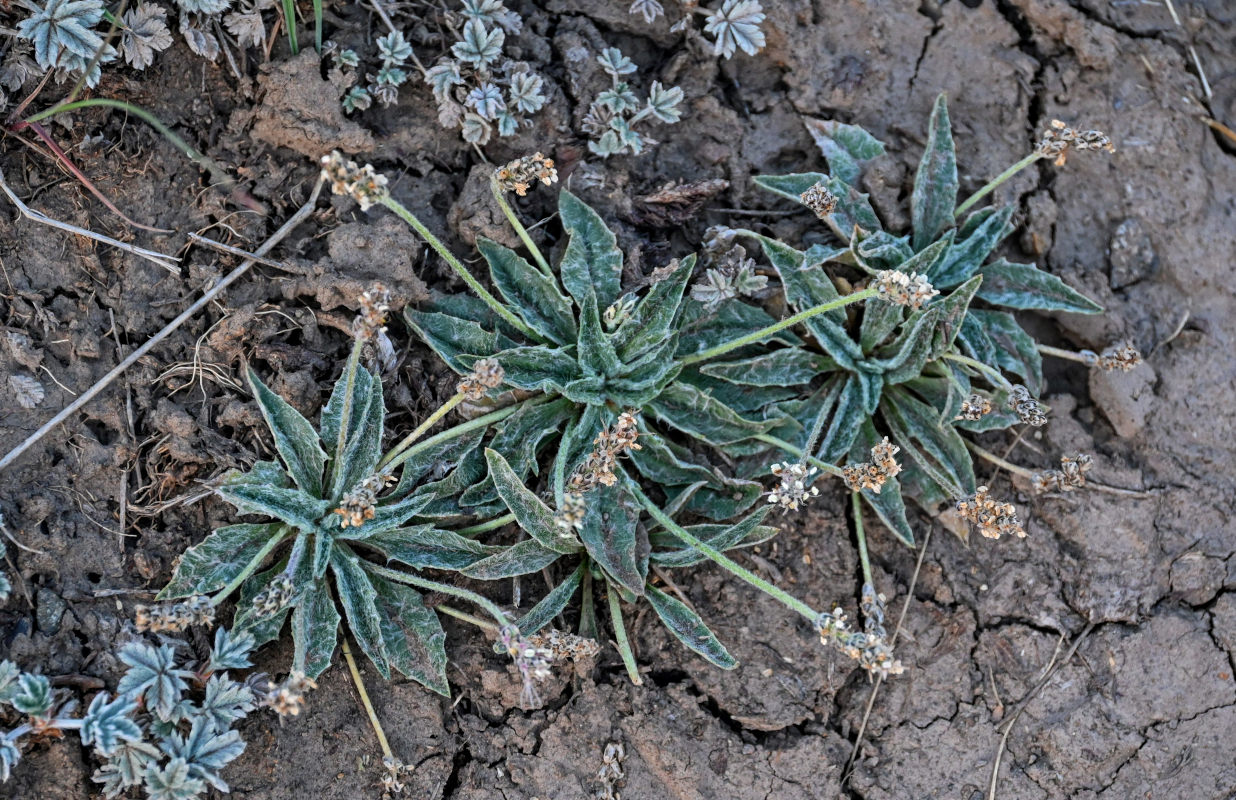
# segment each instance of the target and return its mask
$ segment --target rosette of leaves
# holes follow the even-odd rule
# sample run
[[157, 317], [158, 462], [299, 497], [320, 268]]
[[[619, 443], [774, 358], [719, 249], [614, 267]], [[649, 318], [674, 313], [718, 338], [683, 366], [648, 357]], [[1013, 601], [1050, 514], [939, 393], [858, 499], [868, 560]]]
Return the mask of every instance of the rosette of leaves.
[[[905, 516], [903, 493], [928, 509], [975, 492], [974, 467], [962, 434], [1005, 428], [1020, 422], [1007, 408], [1009, 375], [1037, 395], [1044, 383], [1037, 345], [1011, 312], [1026, 310], [1098, 313], [1102, 308], [1046, 271], [991, 256], [1011, 230], [1012, 207], [985, 207], [957, 220], [957, 165], [945, 97], [939, 96], [931, 116], [926, 149], [916, 175], [911, 202], [912, 231], [902, 234], [885, 231], [867, 196], [855, 188], [864, 161], [882, 154], [884, 145], [856, 125], [820, 124], [813, 128], [831, 172], [756, 177], [758, 186], [799, 202], [812, 186], [823, 185], [838, 201], [826, 221], [843, 245], [814, 245], [804, 251], [751, 232], [778, 273], [791, 308], [808, 308], [839, 294], [831, 274], [853, 269], [870, 274], [889, 269], [924, 275], [941, 294], [916, 311], [890, 303], [868, 303], [859, 311], [825, 313], [805, 323], [812, 338], [808, 345], [705, 366], [704, 374], [740, 387], [815, 385], [807, 396], [776, 404], [765, 412], [790, 418], [777, 433], [804, 448], [817, 430], [812, 455], [830, 464], [865, 461], [870, 448], [886, 435], [905, 452], [906, 462], [900, 481], [891, 479], [879, 493], [865, 489], [862, 496], [883, 522], [908, 544], [914, 540]], [[972, 392], [988, 396], [994, 411], [976, 420], [958, 419], [961, 404]]]
[[[480, 444], [484, 429], [439, 441], [432, 440], [402, 463], [401, 479], [393, 489], [383, 493], [379, 470], [385, 413], [381, 380], [356, 363], [356, 350], [321, 414], [319, 429], [249, 372], [254, 395], [271, 432], [281, 462], [258, 462], [247, 472], [228, 475], [217, 492], [240, 511], [271, 520], [222, 527], [183, 554], [173, 579], [161, 592], [160, 600], [216, 593], [218, 599], [240, 588], [234, 629], [252, 634], [259, 645], [277, 638], [289, 616], [295, 648], [293, 668], [314, 678], [330, 665], [343, 619], [361, 649], [385, 678], [393, 669], [439, 693], [450, 695], [445, 670], [444, 633], [435, 612], [424, 605], [420, 592], [403, 582], [416, 579], [386, 566], [391, 562], [410, 569], [458, 570], [491, 554], [495, 550], [434, 525], [434, 520], [459, 516], [455, 495], [483, 476], [483, 458], [469, 455]], [[340, 508], [346, 496], [367, 482], [376, 487], [369, 519], [341, 528]], [[272, 609], [270, 598], [282, 590], [286, 602]]]
[[94, 28], [102, 19], [106, 10], [101, 0], [48, 0], [44, 5], [30, 0], [19, 0], [19, 5], [31, 12], [29, 16], [17, 24], [17, 36], [32, 42], [36, 63], [45, 70], [56, 69], [85, 74], [88, 87], [96, 86], [101, 76], [100, 64], [115, 60], [117, 51], [105, 42]]
[[[495, 358], [505, 369], [505, 384], [523, 393], [525, 405], [498, 428], [486, 454], [489, 474], [459, 494], [459, 504], [484, 516], [510, 509], [529, 538], [460, 570], [473, 578], [494, 579], [536, 572], [566, 556], [580, 559], [577, 568], [518, 626], [525, 635], [553, 618], [580, 588], [600, 577], [618, 597], [648, 598], [660, 617], [686, 645], [723, 667], [734, 663], [687, 607], [648, 584], [650, 565], [687, 566], [704, 557], [664, 531], [640, 521], [650, 502], [640, 484], [663, 497], [660, 511], [687, 512], [709, 520], [687, 531], [718, 550], [751, 544], [772, 534], [761, 524], [766, 506], [734, 525], [718, 524], [749, 511], [762, 492], [759, 483], [727, 476], [710, 461], [708, 451], [737, 456], [753, 450], [753, 438], [769, 431], [776, 422], [748, 417], [740, 410], [750, 403], [765, 404], [786, 397], [785, 390], [710, 393], [701, 387], [696, 358], [715, 347], [757, 333], [777, 322], [761, 309], [732, 299], [711, 310], [684, 295], [695, 265], [694, 255], [670, 264], [641, 297], [622, 289], [622, 256], [614, 235], [595, 211], [569, 192], [560, 194], [559, 211], [567, 241], [555, 268], [538, 269], [514, 250], [483, 238], [477, 242], [501, 302], [531, 335], [520, 332], [476, 298], [464, 295], [442, 296], [404, 314], [409, 325], [455, 372], [466, 373], [479, 358]], [[625, 410], [641, 413], [640, 449], [628, 452], [629, 477], [583, 494], [587, 509], [580, 529], [565, 531], [554, 519], [563, 506], [570, 476], [591, 451], [597, 434]], [[797, 337], [778, 331], [778, 341], [796, 343]], [[585, 620], [585, 630], [595, 630], [595, 623]], [[527, 486], [538, 486], [547, 501]], [[589, 594], [582, 606], [595, 607]]]
[[665, 87], [660, 81], [653, 81], [646, 99], [642, 103], [625, 77], [638, 70], [636, 65], [616, 48], [607, 48], [597, 59], [603, 70], [611, 77], [612, 87], [600, 93], [591, 104], [582, 124], [585, 131], [590, 135], [589, 150], [603, 158], [619, 154], [639, 155], [645, 148], [656, 144], [655, 140], [635, 130], [637, 125], [654, 120], [671, 125], [682, 119], [678, 107], [684, 97], [683, 89], [676, 87]]

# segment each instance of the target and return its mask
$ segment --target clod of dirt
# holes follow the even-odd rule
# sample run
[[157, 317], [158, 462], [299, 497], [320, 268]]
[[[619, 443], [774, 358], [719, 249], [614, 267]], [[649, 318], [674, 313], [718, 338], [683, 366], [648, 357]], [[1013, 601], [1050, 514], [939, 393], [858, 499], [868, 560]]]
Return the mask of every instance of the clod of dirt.
[[1118, 290], [1135, 284], [1151, 276], [1157, 266], [1158, 257], [1150, 237], [1139, 219], [1129, 218], [1121, 222], [1110, 239], [1108, 250], [1110, 287]]
[[1146, 363], [1129, 372], [1092, 370], [1089, 379], [1090, 392], [1093, 400], [1110, 422], [1120, 437], [1126, 438], [1134, 436], [1145, 427], [1147, 418], [1153, 407], [1155, 398], [1153, 389], [1156, 379], [1155, 371]]
[[452, 205], [448, 214], [448, 222], [452, 230], [470, 247], [474, 247], [478, 238], [483, 236], [513, 248], [520, 246], [519, 240], [492, 196], [490, 182], [494, 167], [484, 164], [478, 164], [472, 168], [458, 198]]
[[286, 147], [315, 160], [332, 150], [354, 153], [373, 149], [374, 142], [372, 134], [356, 122], [347, 119], [338, 100], [349, 84], [339, 69], [330, 70], [326, 81], [321, 80], [319, 58], [312, 51], [307, 50], [298, 56], [273, 66], [257, 80], [265, 95], [260, 105], [251, 111], [237, 111], [231, 118], [230, 127], [238, 132], [250, 125], [252, 137], [277, 147]]

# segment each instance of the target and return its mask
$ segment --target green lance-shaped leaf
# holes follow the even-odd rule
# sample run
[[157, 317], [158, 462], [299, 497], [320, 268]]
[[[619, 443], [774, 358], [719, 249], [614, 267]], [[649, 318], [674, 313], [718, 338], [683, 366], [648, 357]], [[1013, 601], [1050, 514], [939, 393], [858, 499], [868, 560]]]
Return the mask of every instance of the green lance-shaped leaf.
[[537, 572], [555, 562], [563, 554], [545, 547], [534, 539], [527, 539], [504, 548], [498, 552], [467, 567], [459, 570], [463, 575], [480, 580], [497, 580]]
[[695, 387], [680, 382], [671, 385], [648, 405], [648, 410], [668, 425], [712, 444], [724, 444], [741, 441], [766, 432], [772, 428], [775, 423], [771, 421], [755, 421], [744, 418], [726, 406]]
[[[901, 487], [896, 478], [888, 478], [878, 493], [865, 489], [861, 491], [862, 498], [889, 530], [907, 545], [914, 546], [915, 540], [913, 531], [908, 522]], [[850, 463], [858, 463], [868, 460], [871, 448], [881, 442], [882, 438], [878, 435], [871, 420], [867, 419], [863, 423], [852, 447], [849, 457]]]
[[890, 387], [881, 408], [893, 439], [921, 469], [948, 494], [972, 494], [975, 488], [973, 466], [968, 450], [956, 430], [950, 425], [940, 425], [937, 412], [930, 406], [915, 398], [902, 387]]
[[400, 499], [419, 488], [417, 484], [429, 473], [434, 472], [440, 475], [452, 466], [459, 464], [464, 458], [478, 448], [486, 433], [483, 428], [462, 435], [442, 440], [417, 451], [402, 463], [399, 483], [389, 496]]
[[[772, 508], [767, 503], [737, 523], [730, 525], [701, 525], [686, 527], [687, 531], [706, 544], [722, 552], [736, 547], [754, 544], [776, 534], [776, 529], [760, 525]], [[699, 563], [708, 558], [693, 547], [683, 545], [676, 537], [664, 532], [657, 532], [649, 536], [654, 545], [660, 544], [671, 549], [653, 551], [651, 558], [653, 562], [668, 567], [685, 567]]]
[[404, 528], [399, 528], [383, 532], [365, 540], [365, 546], [377, 550], [390, 561], [395, 561], [415, 569], [436, 569], [454, 571], [465, 569], [483, 559], [502, 551], [501, 547], [483, 544], [450, 531], [437, 529], [428, 524]]
[[310, 495], [320, 496], [322, 492], [322, 477], [327, 455], [321, 448], [317, 432], [305, 417], [262, 383], [253, 370], [247, 372], [249, 381], [260, 410], [273, 436], [276, 448], [298, 486]]
[[914, 251], [911, 246], [909, 236], [898, 236], [882, 231], [877, 231], [860, 238], [856, 237], [851, 240], [851, 250], [858, 258], [859, 262], [874, 270], [893, 269], [905, 269], [901, 266], [914, 256]]
[[1032, 265], [1011, 263], [1003, 258], [982, 267], [983, 284], [978, 293], [978, 297], [992, 304], [1020, 310], [1061, 311], [1086, 314], [1100, 313], [1104, 308], [1064, 283], [1061, 279]]
[[985, 364], [995, 367], [999, 366], [996, 359], [996, 347], [985, 331], [983, 324], [975, 313], [971, 312], [964, 317], [961, 329], [958, 334], [956, 342], [964, 354]]
[[361, 526], [340, 530], [336, 538], [342, 540], [363, 541], [381, 532], [402, 526], [428, 506], [434, 500], [430, 495], [414, 493], [408, 497], [397, 499], [386, 497], [379, 499], [373, 518], [364, 522]]
[[935, 288], [942, 290], [957, 286], [976, 274], [983, 263], [999, 244], [1013, 229], [1010, 220], [1015, 207], [1007, 206], [992, 213], [971, 233], [963, 238], [959, 235], [943, 259], [928, 272], [928, 278]]
[[[815, 456], [828, 463], [835, 463], [849, 451], [862, 421], [869, 416], [864, 398], [865, 390], [862, 379], [857, 375], [852, 374], [845, 378], [837, 396], [837, 401], [830, 420], [820, 439]], [[827, 413], [827, 407], [823, 407], [821, 413]]]
[[814, 172], [780, 175], [758, 175], [753, 178], [756, 185], [779, 196], [801, 203], [801, 195], [809, 189], [822, 181], [827, 182], [830, 178], [826, 174]]
[[629, 363], [650, 350], [664, 343], [674, 333], [674, 323], [680, 313], [685, 288], [695, 267], [696, 256], [692, 254], [680, 261], [677, 268], [665, 279], [653, 285], [643, 299], [639, 301], [628, 317], [614, 333], [613, 340], [619, 356], [624, 363]]
[[[382, 382], [365, 368], [358, 367], [353, 383], [352, 404], [343, 452], [334, 454], [333, 473], [336, 477], [332, 487], [336, 495], [346, 492], [373, 473], [381, 457], [385, 415]], [[338, 380], [321, 416], [322, 441], [334, 451], [337, 445], [347, 383], [346, 375]]]
[[494, 285], [515, 311], [533, 329], [558, 345], [566, 345], [576, 341], [577, 329], [570, 299], [563, 295], [554, 281], [513, 250], [484, 237], [478, 237], [477, 248], [488, 263]]
[[581, 306], [588, 295], [594, 293], [599, 307], [608, 307], [620, 296], [623, 255], [617, 246], [616, 238], [594, 210], [568, 191], [561, 191], [559, 202], [559, 214], [569, 241], [559, 265], [560, 279], [567, 290]]
[[435, 612], [425, 606], [419, 592], [410, 587], [394, 581], [387, 580], [370, 572], [369, 577], [375, 590], [384, 650], [391, 666], [407, 677], [446, 697], [451, 696], [446, 673], [447, 656], [444, 649], [445, 633]]
[[927, 144], [917, 171], [911, 201], [913, 248], [918, 252], [934, 241], [945, 231], [953, 226], [958, 190], [958, 176], [956, 156], [947, 106], [946, 96], [942, 93], [937, 97], [930, 117]]
[[486, 449], [485, 453], [491, 475], [500, 497], [514, 515], [520, 527], [545, 548], [559, 553], [570, 554], [579, 550], [573, 539], [562, 536], [562, 529], [557, 525], [553, 510], [524, 485], [501, 454], [491, 449]]
[[591, 449], [594, 440], [606, 423], [605, 411], [601, 405], [589, 405], [584, 407], [577, 417], [565, 426], [554, 460], [553, 471], [555, 478], [555, 495], [559, 494], [563, 487], [557, 484], [558, 478], [565, 479], [570, 477], [574, 469]]
[[700, 655], [711, 663], [723, 669], [734, 669], [739, 663], [729, 653], [697, 614], [680, 601], [652, 586], [648, 585], [645, 589], [645, 596], [663, 623], [677, 639], [689, 649]]
[[918, 377], [931, 356], [933, 340], [941, 310], [934, 305], [912, 313], [898, 337], [878, 352], [883, 358], [874, 358], [869, 361], [882, 370], [885, 382], [891, 386]]
[[442, 358], [451, 369], [460, 374], [468, 373], [471, 367], [460, 360], [462, 355], [470, 355], [478, 358], [489, 357], [508, 346], [499, 334], [491, 330], [487, 330], [475, 322], [443, 313], [421, 311], [408, 307], [404, 312], [404, 318], [411, 329]]
[[528, 636], [537, 632], [547, 625], [564, 610], [581, 585], [587, 566], [586, 560], [580, 564], [571, 575], [558, 585], [516, 623], [522, 635]]
[[931, 304], [931, 308], [936, 309], [937, 315], [935, 326], [932, 335], [932, 344], [928, 358], [932, 361], [953, 349], [953, 345], [968, 312], [970, 303], [984, 280], [981, 274], [971, 278], [951, 292], [948, 296], [938, 299]]
[[583, 524], [578, 533], [588, 553], [605, 571], [612, 580], [636, 596], [642, 593], [647, 573], [647, 553], [641, 557], [639, 537], [637, 533], [638, 511], [632, 499], [618, 487], [602, 486], [586, 494], [587, 508]]
[[348, 625], [362, 651], [366, 654], [383, 677], [389, 679], [390, 669], [383, 637], [382, 618], [377, 608], [377, 592], [359, 557], [344, 545], [338, 544], [332, 549], [331, 566], [334, 573], [341, 603], [348, 621]]
[[[522, 346], [501, 351], [493, 355], [504, 368], [504, 383], [513, 387], [530, 391], [560, 390], [563, 386], [583, 376], [577, 360], [569, 350], [544, 346]], [[469, 370], [479, 358], [463, 355], [460, 360]]]
[[619, 374], [623, 365], [609, 337], [603, 330], [596, 297], [590, 292], [581, 302], [580, 328], [577, 354], [580, 364], [588, 375], [615, 376]]
[[859, 126], [806, 117], [803, 122], [828, 163], [830, 175], [851, 184], [856, 183], [861, 173], [861, 163], [882, 156], [885, 151], [883, 143]]
[[218, 494], [242, 512], [274, 517], [301, 530], [314, 530], [330, 504], [328, 500], [316, 498], [301, 490], [242, 484], [238, 485], [228, 481], [218, 490]]
[[[723, 303], [711, 313], [702, 303], [688, 298], [684, 305], [678, 341], [677, 356], [687, 357], [753, 333], [775, 324], [777, 320], [760, 308], [735, 299]], [[770, 336], [768, 340], [790, 345], [803, 344], [801, 339], [787, 329]]]
[[301, 599], [292, 615], [292, 629], [294, 644], [293, 668], [301, 671], [314, 680], [330, 665], [337, 640], [338, 625], [341, 619], [332, 600], [328, 583], [323, 579], [317, 581], [301, 595]]
[[1039, 395], [1043, 384], [1042, 361], [1034, 339], [1028, 335], [1010, 313], [985, 310], [973, 310], [968, 313], [978, 322], [995, 349], [995, 358], [999, 367], [1022, 377], [1032, 394]]
[[[783, 348], [750, 358], [727, 362], [715, 362], [706, 364], [699, 369], [703, 374], [739, 385], [763, 387], [796, 385], [810, 382], [816, 375], [837, 370], [837, 364], [830, 357], [797, 348]], [[878, 305], [893, 306], [886, 303]]]
[[181, 556], [176, 571], [171, 580], [158, 595], [159, 600], [174, 599], [200, 594], [209, 594], [221, 589], [235, 579], [270, 541], [272, 537], [282, 535], [286, 528], [280, 523], [242, 524], [216, 529], [201, 542], [185, 551]]
[[640, 450], [631, 450], [628, 455], [630, 461], [640, 473], [653, 482], [665, 486], [685, 485], [700, 481], [712, 483], [718, 480], [714, 471], [703, 466], [688, 461], [689, 454], [682, 450], [678, 450], [656, 431], [642, 431], [639, 437]]

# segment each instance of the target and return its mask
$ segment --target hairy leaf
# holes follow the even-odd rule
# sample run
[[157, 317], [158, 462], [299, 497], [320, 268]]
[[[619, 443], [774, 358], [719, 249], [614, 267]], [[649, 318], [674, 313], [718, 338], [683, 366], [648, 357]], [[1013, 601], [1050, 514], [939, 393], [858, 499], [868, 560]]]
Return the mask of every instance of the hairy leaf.
[[685, 383], [678, 383], [670, 386], [648, 405], [647, 409], [668, 425], [712, 444], [722, 444], [740, 441], [767, 432], [774, 423], [746, 419], [705, 393]]
[[313, 427], [297, 410], [267, 387], [250, 368], [247, 373], [249, 382], [260, 410], [273, 436], [276, 448], [298, 486], [310, 495], [319, 496], [322, 491], [322, 473], [328, 456], [321, 448], [317, 432]]
[[697, 258], [692, 254], [681, 260], [676, 268], [668, 277], [653, 285], [644, 298], [637, 303], [630, 315], [614, 333], [613, 340], [622, 361], [628, 363], [669, 339], [674, 331], [673, 324], [680, 312], [685, 288], [693, 272]]
[[680, 601], [652, 586], [648, 585], [645, 589], [645, 595], [660, 619], [673, 635], [689, 649], [700, 655], [711, 663], [723, 669], [732, 669], [738, 666], [737, 660], [733, 658], [696, 613]]
[[[382, 382], [365, 368], [358, 367], [353, 383], [352, 400], [348, 429], [343, 451], [334, 455], [331, 465], [332, 482], [331, 488], [333, 496], [338, 496], [351, 489], [374, 472], [382, 453], [381, 445], [385, 419], [385, 411]], [[321, 414], [322, 442], [333, 451], [337, 448], [347, 382], [342, 376], [336, 384], [331, 397]]]
[[[576, 358], [566, 350], [544, 346], [523, 346], [500, 351], [492, 356], [504, 367], [504, 381], [507, 385], [530, 391], [540, 391], [559, 389], [582, 375]], [[466, 356], [459, 360], [469, 369], [478, 359]]]
[[300, 601], [292, 615], [292, 630], [295, 648], [293, 662], [294, 668], [304, 672], [310, 679], [315, 679], [330, 665], [337, 640], [337, 630], [341, 619], [331, 598], [329, 586], [323, 579], [304, 592]]
[[534, 330], [559, 345], [566, 345], [576, 341], [577, 329], [570, 300], [560, 292], [556, 283], [514, 251], [485, 237], [477, 237], [477, 248], [488, 263], [495, 287], [528, 325]]
[[359, 647], [369, 658], [383, 678], [390, 679], [390, 668], [383, 636], [382, 617], [377, 608], [377, 592], [359, 557], [344, 545], [337, 545], [332, 549], [331, 566], [334, 573], [341, 603], [348, 621], [349, 628], [355, 637]]
[[963, 238], [959, 236], [945, 256], [927, 275], [933, 286], [939, 290], [949, 289], [962, 283], [976, 274], [983, 263], [996, 247], [1013, 229], [1010, 220], [1014, 210], [1012, 205], [991, 213], [972, 233]]
[[996, 361], [1000, 367], [1023, 378], [1028, 389], [1035, 395], [1040, 394], [1043, 384], [1042, 361], [1035, 342], [1022, 328], [1010, 313], [982, 310], [971, 310], [970, 315], [979, 323], [995, 349]]
[[617, 245], [616, 238], [596, 212], [568, 191], [562, 191], [559, 200], [559, 214], [565, 231], [569, 238], [568, 243], [559, 266], [560, 279], [567, 290], [581, 306], [589, 294], [594, 294], [599, 306], [606, 307], [615, 301], [621, 293], [620, 282], [623, 256]]
[[450, 531], [436, 529], [430, 524], [389, 530], [366, 539], [364, 545], [380, 552], [389, 560], [398, 562], [415, 569], [436, 569], [452, 571], [462, 570], [491, 555], [500, 552], [502, 548], [483, 544]]
[[578, 532], [589, 554], [604, 570], [611, 579], [628, 591], [637, 595], [642, 594], [647, 573], [647, 556], [639, 556], [639, 539], [637, 535], [638, 511], [632, 498], [618, 487], [598, 487], [587, 495], [587, 509], [582, 527]]
[[894, 387], [885, 392], [886, 402], [882, 408], [894, 440], [943, 490], [954, 496], [974, 493], [975, 480], [971, 458], [963, 441], [952, 426], [940, 426], [937, 413], [930, 406], [915, 398], [902, 388]]
[[810, 382], [816, 375], [837, 369], [836, 362], [825, 356], [797, 348], [783, 348], [762, 355], [730, 362], [715, 362], [704, 365], [700, 371], [706, 375], [744, 386], [786, 386]]
[[503, 501], [514, 515], [520, 527], [546, 549], [565, 554], [575, 553], [579, 550], [572, 537], [564, 537], [561, 529], [556, 522], [554, 512], [531, 491], [527, 489], [501, 454], [488, 448], [485, 452], [491, 476]]
[[[693, 536], [714, 548], [723, 551], [742, 546], [748, 546], [763, 541], [776, 533], [776, 529], [760, 525], [772, 508], [766, 504], [733, 525], [699, 525], [686, 528]], [[699, 563], [707, 558], [692, 546], [686, 545], [671, 533], [660, 531], [650, 537], [654, 544], [660, 543], [673, 549], [653, 551], [651, 561], [667, 567], [685, 567]]]
[[885, 152], [883, 143], [859, 126], [808, 117], [804, 117], [804, 124], [827, 161], [830, 175], [851, 184], [856, 183], [861, 173], [860, 163], [882, 156]]
[[587, 568], [586, 563], [581, 563], [569, 577], [564, 580], [550, 592], [518, 621], [517, 626], [522, 635], [528, 636], [537, 632], [547, 625], [562, 612], [580, 587]]
[[481, 580], [497, 580], [537, 572], [555, 562], [562, 554], [544, 547], [534, 539], [526, 539], [506, 548], [459, 571], [466, 576]]
[[937, 97], [930, 117], [927, 143], [916, 174], [911, 200], [911, 208], [914, 251], [920, 251], [935, 240], [946, 230], [953, 227], [958, 190], [958, 176], [956, 156], [947, 106], [946, 95], [942, 93]]
[[407, 677], [446, 697], [451, 696], [446, 673], [447, 657], [444, 648], [445, 634], [436, 613], [424, 605], [421, 595], [415, 589], [370, 573], [370, 580], [376, 591], [384, 650], [391, 666]]
[[282, 535], [287, 530], [282, 523], [232, 525], [216, 529], [201, 542], [185, 551], [171, 580], [158, 595], [159, 600], [182, 598], [198, 594], [210, 594], [221, 589], [237, 577], [272, 537]]
[[982, 268], [983, 284], [978, 293], [978, 297], [992, 304], [1022, 310], [1062, 311], [1086, 314], [1100, 313], [1104, 308], [1070, 287], [1059, 278], [1032, 265], [1011, 263], [1004, 259], [1000, 259]]
[[497, 332], [485, 329], [475, 322], [442, 313], [418, 311], [409, 307], [404, 312], [404, 318], [411, 329], [443, 359], [450, 368], [461, 375], [469, 372], [471, 367], [460, 361], [461, 355], [470, 355], [480, 358], [492, 356], [506, 346]]
[[316, 530], [318, 522], [326, 512], [329, 505], [329, 500], [315, 498], [300, 490], [236, 483], [229, 480], [218, 490], [219, 495], [244, 513], [274, 517], [294, 527], [309, 531]]

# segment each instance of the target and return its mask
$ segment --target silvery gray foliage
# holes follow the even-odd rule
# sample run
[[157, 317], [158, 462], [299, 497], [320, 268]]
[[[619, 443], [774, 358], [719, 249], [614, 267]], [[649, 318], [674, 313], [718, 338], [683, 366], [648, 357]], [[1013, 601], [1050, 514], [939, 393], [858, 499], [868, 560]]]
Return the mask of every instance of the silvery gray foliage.
[[135, 69], [142, 70], [153, 63], [155, 54], [170, 47], [173, 40], [166, 22], [166, 9], [154, 3], [141, 3], [124, 13], [120, 41], [120, 52], [125, 61]]
[[84, 73], [98, 54], [97, 62], [87, 73], [87, 85], [94, 88], [100, 77], [99, 64], [114, 60], [117, 54], [93, 28], [102, 20], [105, 9], [101, 0], [49, 0], [44, 6], [30, 0], [20, 0], [20, 5], [32, 14], [17, 24], [18, 36], [33, 43], [35, 61], [43, 70], [56, 69], [66, 72]]
[[642, 103], [624, 77], [638, 70], [636, 65], [617, 48], [608, 48], [597, 57], [603, 71], [611, 77], [612, 87], [603, 91], [594, 99], [583, 121], [583, 128], [591, 137], [589, 144], [590, 151], [602, 157], [621, 154], [639, 155], [646, 147], [655, 145], [656, 141], [634, 130], [635, 126], [650, 119], [669, 124], [677, 123], [682, 116], [678, 108], [685, 95], [679, 87], [666, 87], [659, 81], [653, 81], [647, 98]]
[[92, 776], [110, 799], [140, 787], [148, 800], [198, 800], [210, 786], [222, 792], [229, 791], [219, 772], [244, 751], [244, 742], [231, 726], [261, 705], [253, 690], [219, 670], [249, 667], [248, 656], [254, 645], [253, 637], [245, 633], [234, 635], [223, 629], [216, 632], [214, 648], [195, 670], [180, 665], [173, 645], [154, 646], [135, 640], [120, 650], [120, 660], [129, 667], [113, 694], [98, 692], [80, 717], [71, 716], [77, 701], [59, 699], [45, 676], [22, 672], [12, 661], [0, 661], [0, 702], [29, 717], [26, 722], [0, 736], [0, 782], [7, 781], [21, 757], [21, 739], [37, 731], [78, 731], [82, 744], [91, 747], [104, 764]]
[[[727, 59], [731, 58], [739, 49], [753, 56], [765, 47], [766, 41], [761, 25], [765, 20], [764, 10], [759, 0], [723, 0], [720, 5], [707, 9], [697, 9], [698, 2], [684, 3], [687, 14], [670, 28], [674, 31], [681, 31], [690, 29], [691, 12], [706, 13], [704, 31], [712, 37], [714, 53]], [[634, 0], [629, 7], [629, 14], [642, 16], [647, 23], [652, 24], [665, 12], [659, 0]]]

